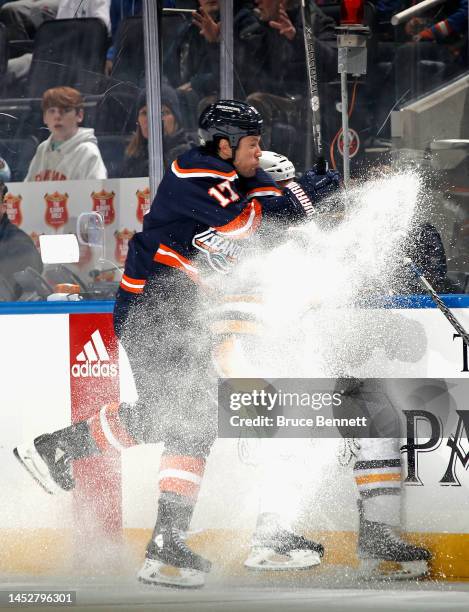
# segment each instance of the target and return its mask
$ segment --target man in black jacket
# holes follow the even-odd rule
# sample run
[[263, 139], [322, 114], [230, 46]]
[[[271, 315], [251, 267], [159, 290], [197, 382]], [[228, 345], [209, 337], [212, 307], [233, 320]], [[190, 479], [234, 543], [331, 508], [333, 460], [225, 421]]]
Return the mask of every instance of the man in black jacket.
[[[8, 191], [6, 185], [0, 181], [0, 280], [5, 281], [1, 285], [11, 287], [11, 299], [18, 299], [21, 293], [21, 289], [15, 281], [13, 276], [15, 272], [21, 271], [29, 266], [42, 273], [43, 266], [40, 256], [31, 238], [22, 230], [11, 222], [8, 218], [6, 204], [4, 204], [4, 199]], [[4, 290], [4, 299], [9, 299], [6, 290]], [[0, 293], [0, 301], [3, 300]]]
[[[256, 0], [256, 9], [251, 11], [253, 19], [257, 20], [257, 28], [251, 22], [247, 28], [239, 27], [238, 65], [243, 66], [241, 79], [248, 101], [262, 114], [265, 124], [263, 144], [266, 149], [271, 148], [272, 124], [277, 122], [293, 125], [302, 125], [301, 116], [305, 110], [308, 97], [306, 63], [303, 30], [299, 2], [295, 0]], [[337, 51], [335, 47], [336, 35], [333, 20], [325, 15], [312, 1], [311, 8], [316, 54], [318, 86], [322, 88], [323, 83], [336, 79], [337, 71]], [[244, 22], [249, 23], [245, 17]]]

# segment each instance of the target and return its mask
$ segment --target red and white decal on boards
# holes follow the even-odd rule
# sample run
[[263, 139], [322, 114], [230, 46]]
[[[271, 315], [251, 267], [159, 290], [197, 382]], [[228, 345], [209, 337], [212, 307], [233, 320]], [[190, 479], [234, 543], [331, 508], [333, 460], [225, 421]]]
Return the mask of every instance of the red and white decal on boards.
[[[118, 342], [113, 329], [112, 314], [73, 314], [69, 314], [70, 354], [71, 414], [73, 423], [87, 419], [98, 412], [103, 405], [112, 402], [119, 402], [119, 357]], [[105, 454], [75, 461], [74, 466], [74, 475], [76, 482], [74, 493], [74, 518], [79, 527], [80, 537], [96, 534], [96, 530], [109, 536], [115, 536], [121, 533], [122, 522], [121, 467], [119, 455]]]

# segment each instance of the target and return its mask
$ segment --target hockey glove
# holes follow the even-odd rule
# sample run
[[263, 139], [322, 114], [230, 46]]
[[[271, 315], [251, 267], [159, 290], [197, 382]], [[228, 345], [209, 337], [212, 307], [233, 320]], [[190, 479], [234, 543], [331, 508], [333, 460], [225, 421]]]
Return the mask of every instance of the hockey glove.
[[340, 187], [340, 177], [338, 171], [328, 170], [325, 173], [319, 174], [313, 168], [304, 174], [299, 180], [290, 182], [284, 191], [289, 198], [295, 209], [300, 215], [309, 219], [319, 212], [318, 207], [319, 202], [333, 193]]

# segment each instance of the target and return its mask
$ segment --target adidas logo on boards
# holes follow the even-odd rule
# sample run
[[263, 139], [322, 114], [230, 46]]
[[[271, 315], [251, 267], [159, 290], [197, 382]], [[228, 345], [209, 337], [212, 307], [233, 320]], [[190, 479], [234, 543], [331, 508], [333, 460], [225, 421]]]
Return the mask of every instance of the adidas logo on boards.
[[95, 378], [102, 377], [115, 377], [118, 373], [117, 365], [109, 363], [110, 359], [108, 352], [105, 346], [99, 330], [95, 330], [91, 335], [90, 340], [83, 345], [83, 350], [76, 356], [76, 363], [72, 366], [71, 371], [72, 376], [76, 378], [81, 377], [91, 377]]

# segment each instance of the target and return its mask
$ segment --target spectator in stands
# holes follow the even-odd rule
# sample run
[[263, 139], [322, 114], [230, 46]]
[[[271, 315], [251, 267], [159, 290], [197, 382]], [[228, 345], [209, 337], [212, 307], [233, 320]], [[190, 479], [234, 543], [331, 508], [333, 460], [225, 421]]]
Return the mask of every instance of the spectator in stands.
[[[142, 15], [143, 0], [111, 0], [110, 12], [111, 26], [111, 32], [112, 42], [114, 43], [119, 25], [122, 20], [130, 17]], [[111, 44], [107, 54], [105, 71], [107, 75], [111, 74], [112, 69], [115, 58], [115, 51], [114, 44]]]
[[1, 158], [0, 159], [0, 182], [3, 182], [11, 180], [11, 171], [9, 166], [5, 159]]
[[397, 46], [394, 64], [394, 83], [396, 90], [396, 98], [410, 99], [440, 85], [460, 71], [465, 70], [466, 62], [468, 11], [468, 0], [453, 0], [428, 9], [424, 14], [410, 19], [405, 25], [405, 34], [409, 42]]
[[[106, 25], [110, 33], [110, 4], [111, 0], [60, 0], [56, 16], [57, 19], [88, 18], [100, 18]], [[32, 53], [27, 53], [13, 58], [8, 61], [6, 80], [8, 90], [20, 86], [26, 79], [30, 69], [32, 60]], [[13, 94], [18, 93], [13, 89]]]
[[148, 131], [147, 108], [146, 95], [143, 91], [137, 103], [137, 112], [136, 129], [127, 147], [123, 164], [119, 174], [119, 178], [142, 177], [146, 177], [149, 175], [148, 154]]
[[[175, 158], [196, 144], [196, 137], [181, 127], [182, 120], [179, 102], [176, 91], [166, 84], [163, 84], [161, 92], [163, 133], [164, 163], [166, 169]], [[137, 105], [137, 115], [136, 130], [126, 150], [126, 154], [121, 172], [118, 174], [122, 178], [148, 176], [149, 172], [148, 161], [148, 130], [146, 92], [142, 92]]]
[[467, 30], [468, 12], [468, 4], [467, 0], [459, 0], [455, 6], [454, 2], [446, 3], [450, 6], [443, 7], [439, 6], [432, 16], [424, 18], [417, 16], [410, 19], [406, 24], [405, 31], [415, 42], [426, 41], [448, 42], [457, 39], [459, 34], [466, 34]]
[[[242, 70], [242, 82], [248, 96], [247, 101], [258, 109], [264, 118], [265, 128], [263, 144], [266, 149], [271, 147], [271, 128], [274, 121], [299, 124], [299, 114], [304, 106], [304, 99], [308, 96], [304, 42], [299, 2], [279, 0], [256, 0], [258, 20], [256, 29], [249, 23], [249, 35], [240, 29], [239, 65]], [[335, 22], [327, 16], [311, 1], [311, 12], [315, 14], [314, 27], [319, 84], [337, 77], [337, 52], [334, 47], [336, 38]]]
[[176, 31], [172, 42], [165, 51], [163, 65], [163, 73], [173, 88], [177, 88], [186, 109], [192, 116], [194, 120], [207, 105], [218, 97], [220, 64], [219, 38], [220, 34], [219, 13], [219, 0], [198, 0], [198, 11], [193, 12], [192, 21], [184, 24], [180, 31]]
[[59, 19], [84, 18], [99, 18], [105, 23], [109, 33], [111, 33], [110, 10], [111, 0], [60, 0], [56, 18]]
[[187, 130], [182, 127], [182, 116], [177, 92], [167, 84], [163, 84], [161, 93], [162, 111], [163, 133], [164, 161], [165, 169], [179, 156], [184, 152], [198, 144], [198, 139], [195, 134]]
[[59, 0], [16, 0], [4, 4], [0, 9], [0, 22], [6, 26], [8, 40], [22, 40], [33, 39], [37, 30], [44, 21], [50, 20], [55, 18], [59, 5]]
[[107, 172], [99, 151], [93, 129], [80, 127], [84, 117], [83, 98], [78, 90], [68, 87], [56, 87], [44, 92], [42, 101], [43, 119], [51, 133], [48, 139], [40, 144], [30, 164], [25, 181], [68, 180], [101, 179], [107, 178]]
[[6, 185], [0, 180], [0, 276], [7, 282], [12, 294], [12, 299], [18, 299], [21, 293], [21, 289], [14, 279], [14, 273], [23, 270], [30, 266], [42, 274], [43, 266], [40, 256], [31, 238], [22, 230], [9, 220], [4, 199], [8, 191]]

